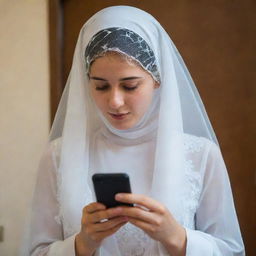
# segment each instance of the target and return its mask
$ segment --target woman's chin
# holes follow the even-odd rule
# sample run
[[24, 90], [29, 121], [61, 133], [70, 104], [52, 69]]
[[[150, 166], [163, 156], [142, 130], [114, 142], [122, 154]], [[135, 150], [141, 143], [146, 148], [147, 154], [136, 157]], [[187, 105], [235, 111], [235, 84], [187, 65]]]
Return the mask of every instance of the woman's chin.
[[134, 127], [134, 125], [124, 124], [118, 124], [111, 122], [112, 127], [118, 130], [126, 130], [130, 129]]
[[123, 121], [111, 120], [113, 119], [109, 120], [108, 118], [108, 120], [112, 127], [118, 130], [127, 130], [133, 128], [136, 124], [137, 123], [131, 121], [125, 120], [127, 121], [121, 120]]

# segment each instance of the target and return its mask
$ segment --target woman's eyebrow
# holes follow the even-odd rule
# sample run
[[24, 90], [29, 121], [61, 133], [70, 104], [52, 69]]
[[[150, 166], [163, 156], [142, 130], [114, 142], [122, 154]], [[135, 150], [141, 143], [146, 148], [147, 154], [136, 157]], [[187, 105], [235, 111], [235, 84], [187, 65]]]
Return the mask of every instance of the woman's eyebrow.
[[98, 80], [103, 81], [107, 81], [107, 80], [102, 78], [93, 76], [89, 76], [89, 79]]
[[[143, 77], [134, 76], [130, 76], [132, 77], [128, 77], [122, 78], [118, 81], [124, 81], [131, 80], [140, 79]], [[93, 76], [89, 76], [89, 79], [97, 80], [102, 81], [109, 81], [106, 79], [102, 78]]]
[[136, 79], [140, 79], [143, 77], [132, 76], [130, 77], [126, 77], [119, 80], [120, 81], [132, 80]]

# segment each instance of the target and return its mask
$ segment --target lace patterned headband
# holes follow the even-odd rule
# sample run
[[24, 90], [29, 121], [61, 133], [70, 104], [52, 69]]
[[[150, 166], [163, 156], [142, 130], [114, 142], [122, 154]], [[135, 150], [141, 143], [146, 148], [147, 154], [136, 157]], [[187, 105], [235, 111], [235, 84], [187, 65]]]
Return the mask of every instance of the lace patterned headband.
[[95, 34], [91, 39], [86, 48], [85, 53], [85, 59], [87, 72], [89, 70], [90, 66], [95, 59], [103, 55], [107, 52], [112, 51], [118, 52], [125, 55], [139, 63], [144, 69], [150, 73], [157, 82], [160, 82], [160, 76], [157, 68], [155, 55], [145, 40], [136, 33], [130, 30], [122, 28], [114, 27], [112, 28], [104, 29]]

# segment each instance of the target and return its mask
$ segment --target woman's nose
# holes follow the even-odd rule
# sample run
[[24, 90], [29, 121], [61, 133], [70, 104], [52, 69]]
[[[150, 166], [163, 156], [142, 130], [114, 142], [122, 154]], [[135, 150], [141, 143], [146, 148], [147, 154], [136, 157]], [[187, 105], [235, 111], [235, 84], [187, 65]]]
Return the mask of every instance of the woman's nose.
[[117, 109], [121, 107], [124, 103], [124, 98], [123, 93], [116, 89], [112, 89], [114, 90], [111, 90], [109, 98], [109, 107], [112, 109]]

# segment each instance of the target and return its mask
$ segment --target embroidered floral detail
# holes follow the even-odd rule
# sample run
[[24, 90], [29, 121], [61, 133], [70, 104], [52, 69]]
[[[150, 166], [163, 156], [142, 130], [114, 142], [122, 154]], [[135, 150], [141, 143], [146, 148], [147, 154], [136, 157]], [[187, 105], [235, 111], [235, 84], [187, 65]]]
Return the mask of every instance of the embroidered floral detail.
[[121, 255], [126, 256], [140, 256], [145, 255], [146, 250], [150, 243], [151, 238], [144, 232], [140, 229], [129, 223], [125, 225], [117, 231], [116, 236], [115, 234], [120, 249]]
[[194, 170], [194, 168], [192, 160], [186, 160], [185, 167], [186, 168], [185, 175], [187, 182], [188, 186], [184, 196], [184, 209], [183, 224], [184, 226], [189, 228], [194, 229], [195, 225], [194, 221], [194, 217], [197, 209], [201, 191], [201, 185], [202, 187], [201, 181], [201, 177], [200, 173]]
[[184, 144], [185, 152], [190, 153], [200, 152], [203, 146], [203, 142], [202, 138], [190, 135], [186, 135], [188, 134], [184, 135]]
[[85, 53], [85, 60], [87, 72], [91, 64], [94, 60], [100, 56], [104, 56], [107, 51], [113, 51], [121, 53], [136, 61], [147, 71], [152, 74], [153, 78], [158, 82], [160, 82], [160, 75], [157, 68], [155, 55], [145, 40], [133, 31], [123, 28], [115, 27], [104, 29], [94, 35], [89, 42], [86, 48]]
[[58, 213], [54, 218], [56, 222], [60, 225], [61, 225], [62, 221], [61, 213], [60, 196], [59, 192], [60, 184], [60, 175], [58, 171], [59, 163], [60, 159], [60, 155], [61, 139], [59, 138], [57, 139], [56, 139], [51, 142], [52, 160], [53, 161], [56, 172], [56, 180], [57, 186], [56, 193], [56, 197], [58, 205], [59, 212]]
[[184, 144], [185, 153], [186, 157], [185, 164], [185, 173], [187, 188], [184, 194], [184, 198], [183, 202], [184, 212], [182, 223], [184, 226], [193, 229], [195, 228], [195, 214], [197, 209], [202, 188], [202, 179], [201, 175], [199, 171], [195, 169], [195, 166], [193, 161], [194, 157], [190, 157], [192, 153], [195, 157], [195, 154], [201, 151], [203, 147], [203, 139], [195, 136], [185, 135]]

